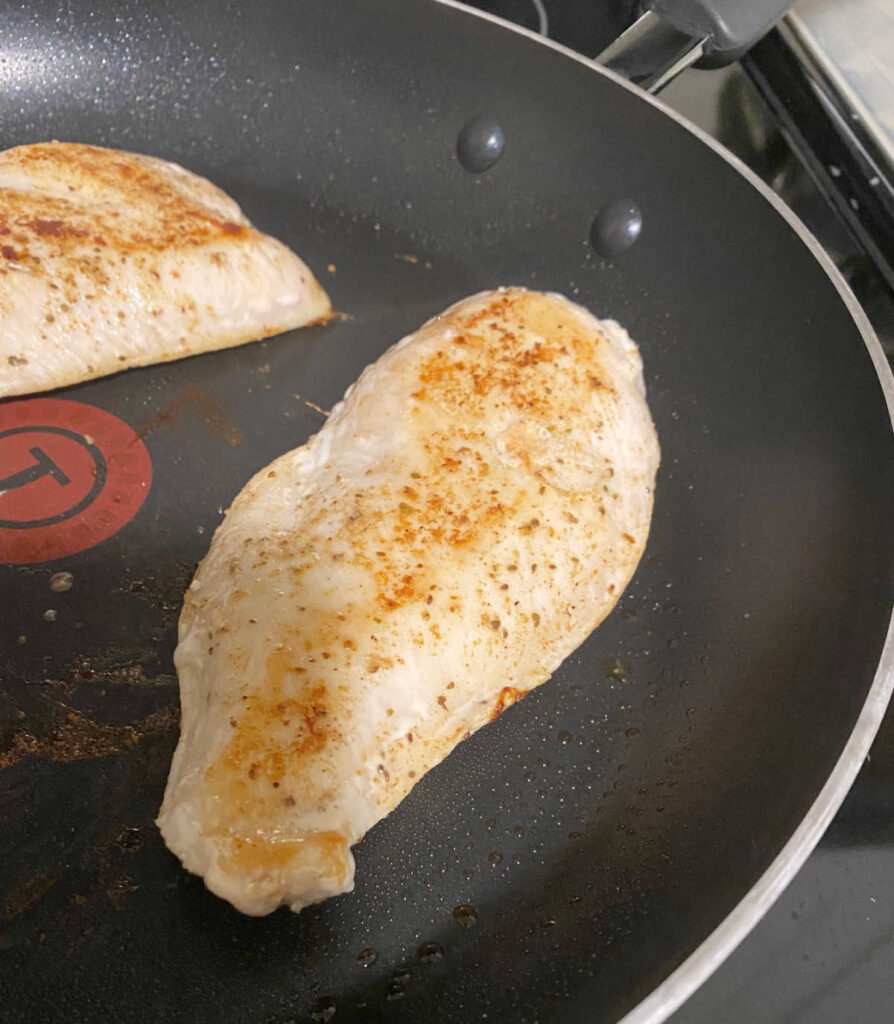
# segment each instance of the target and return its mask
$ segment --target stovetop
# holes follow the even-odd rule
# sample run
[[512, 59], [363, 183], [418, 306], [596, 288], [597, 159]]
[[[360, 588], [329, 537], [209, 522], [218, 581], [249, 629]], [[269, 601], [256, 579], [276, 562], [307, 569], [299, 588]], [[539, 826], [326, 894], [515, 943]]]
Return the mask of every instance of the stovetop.
[[[672, 1024], [877, 1024], [892, 1020], [894, 991], [894, 708], [888, 714], [857, 781], [821, 843], [766, 917], [699, 991], [669, 1019]], [[813, 182], [770, 117], [740, 65], [720, 69], [686, 71], [665, 89], [660, 99], [714, 136], [759, 174], [803, 220], [833, 258], [863, 306], [890, 359], [894, 359], [894, 295]], [[582, 3], [578, 0], [471, 0], [470, 4], [545, 34], [591, 58], [630, 22], [635, 0]]]

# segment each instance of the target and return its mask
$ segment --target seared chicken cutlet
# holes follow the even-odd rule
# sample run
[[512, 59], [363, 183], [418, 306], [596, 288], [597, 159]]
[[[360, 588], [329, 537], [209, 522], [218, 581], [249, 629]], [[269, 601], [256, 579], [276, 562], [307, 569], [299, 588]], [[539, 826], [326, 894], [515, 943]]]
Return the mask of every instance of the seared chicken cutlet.
[[205, 179], [160, 159], [80, 144], [50, 143], [17, 147], [0, 153], [0, 397], [55, 388], [125, 369], [243, 343], [311, 323], [330, 315], [329, 300], [306, 265], [282, 243], [252, 228], [234, 201]]
[[285, 903], [294, 910], [354, 887], [351, 846], [403, 799], [419, 779], [463, 739], [543, 682], [610, 612], [638, 564], [649, 530], [659, 449], [646, 401], [638, 349], [617, 323], [602, 322], [560, 296], [514, 288], [482, 293], [458, 303], [394, 346], [360, 376], [315, 438], [260, 471], [240, 493], [221, 524], [185, 598], [175, 659], [181, 685], [182, 729], [158, 822], [167, 845], [213, 891], [247, 914], [262, 915]]

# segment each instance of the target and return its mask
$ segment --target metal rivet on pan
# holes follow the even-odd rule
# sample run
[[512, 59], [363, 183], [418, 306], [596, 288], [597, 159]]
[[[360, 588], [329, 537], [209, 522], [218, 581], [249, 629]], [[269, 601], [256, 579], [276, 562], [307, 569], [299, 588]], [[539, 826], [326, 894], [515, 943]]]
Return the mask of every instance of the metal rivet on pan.
[[595, 250], [602, 256], [611, 257], [628, 250], [639, 238], [642, 227], [642, 213], [636, 203], [628, 199], [618, 199], [607, 204], [599, 210], [593, 222], [590, 235], [591, 242]]
[[498, 122], [492, 118], [484, 115], [474, 115], [460, 130], [457, 141], [457, 157], [464, 168], [472, 173], [480, 174], [492, 167], [504, 152], [505, 137], [502, 129]]

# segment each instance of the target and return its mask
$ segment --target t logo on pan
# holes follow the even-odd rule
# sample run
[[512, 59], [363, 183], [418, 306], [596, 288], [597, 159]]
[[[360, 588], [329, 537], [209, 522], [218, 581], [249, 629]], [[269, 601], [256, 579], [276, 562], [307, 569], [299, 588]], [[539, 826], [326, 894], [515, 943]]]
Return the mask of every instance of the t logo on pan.
[[52, 475], [61, 485], [67, 485], [71, 481], [41, 448], [35, 447], [30, 449], [30, 453], [36, 460], [34, 466], [28, 468], [5, 479], [0, 480], [0, 493], [4, 493], [39, 479], [45, 475]]
[[151, 462], [143, 442], [128, 425], [107, 412], [83, 403], [56, 399], [33, 399], [0, 405], [0, 562], [31, 563], [67, 556], [94, 546], [119, 531], [136, 513], [147, 496], [151, 481]]
[[[70, 518], [89, 506], [102, 490], [107, 478], [106, 461], [101, 451], [80, 434], [60, 427], [35, 425], [0, 431], [0, 467], [29, 459], [30, 464], [0, 480], [0, 509], [10, 505], [12, 518], [7, 518], [0, 514], [0, 529], [28, 529], [52, 525]], [[72, 444], [85, 450], [92, 460], [88, 463]], [[52, 436], [52, 443], [40, 437], [44, 434]], [[56, 442], [56, 438], [68, 439], [69, 444]], [[44, 447], [32, 442], [42, 439]], [[70, 467], [67, 474], [61, 462]], [[53, 455], [46, 450], [51, 444]], [[36, 517], [33, 510], [41, 512]]]

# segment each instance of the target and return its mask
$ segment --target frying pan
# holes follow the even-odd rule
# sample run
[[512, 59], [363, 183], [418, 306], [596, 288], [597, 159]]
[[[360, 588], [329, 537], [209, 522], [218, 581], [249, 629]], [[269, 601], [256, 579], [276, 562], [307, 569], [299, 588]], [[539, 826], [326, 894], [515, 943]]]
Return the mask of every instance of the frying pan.
[[[255, 223], [291, 244], [319, 273], [342, 316], [331, 323], [253, 345], [86, 383], [53, 397], [108, 411], [139, 433], [152, 461], [152, 484], [142, 508], [112, 538], [50, 562], [0, 566], [0, 877], [0, 1016], [5, 1022], [238, 1022], [466, 1020], [660, 1022], [740, 940], [807, 856], [859, 768], [892, 688], [892, 654], [886, 639], [894, 593], [892, 379], [864, 317], [815, 241], [751, 174], [653, 100], [567, 51], [449, 5], [390, 0], [110, 5], [4, 4], [1, 74], [4, 147], [53, 137], [106, 144], [174, 159], [229, 189]], [[357, 891], [301, 913], [244, 919], [179, 868], [153, 826], [176, 736], [177, 690], [171, 661], [180, 599], [225, 507], [255, 469], [308, 437], [364, 366], [430, 315], [467, 293], [507, 282], [560, 291], [627, 326], [640, 345], [663, 454], [652, 534], [644, 561], [615, 613], [549, 682], [463, 745], [357, 847]], [[600, 210], [623, 198], [642, 211], [642, 234], [628, 251], [608, 259], [592, 248], [589, 229]], [[506, 142], [501, 158], [481, 174], [456, 159], [458, 133], [476, 115], [499, 123]], [[72, 574], [65, 593], [49, 582], [60, 571]]]

